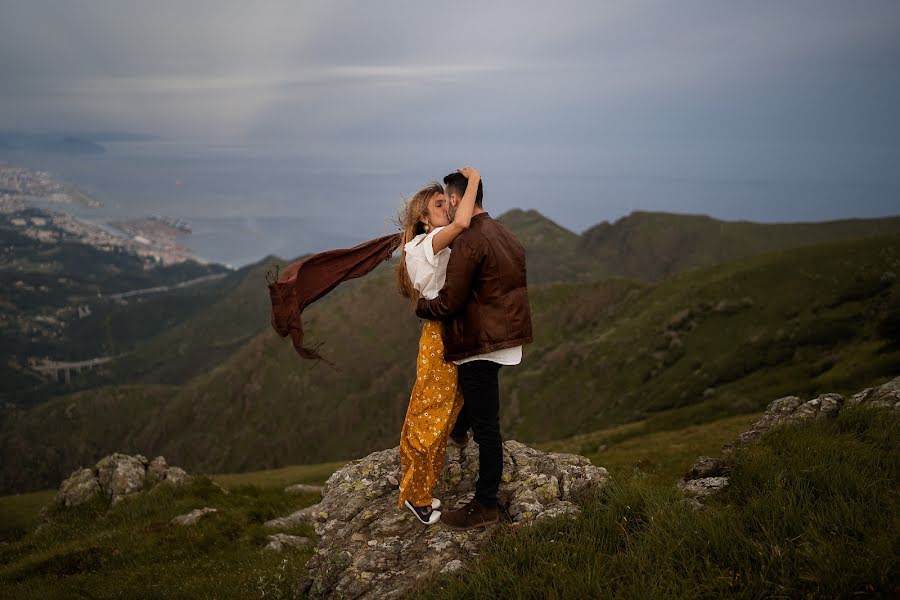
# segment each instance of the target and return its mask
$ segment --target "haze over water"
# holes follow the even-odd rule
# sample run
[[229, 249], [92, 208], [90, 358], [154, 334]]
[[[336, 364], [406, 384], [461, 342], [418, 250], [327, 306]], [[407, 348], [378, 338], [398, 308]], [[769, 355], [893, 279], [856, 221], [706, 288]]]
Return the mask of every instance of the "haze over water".
[[896, 215], [900, 207], [900, 2], [875, 0], [861, 7], [839, 1], [723, 3], [706, 1], [686, 3], [520, 2], [514, 7], [461, 0], [450, 7], [394, 0], [385, 3], [275, 2], [256, 5], [215, 0], [160, 4], [150, 11], [135, 1], [54, 0], [6, 4], [0, 23], [0, 131], [134, 133], [156, 136], [153, 141], [109, 141], [123, 136], [99, 136], [106, 154], [65, 157], [41, 154], [25, 164], [50, 171], [106, 203], [95, 215], [115, 217], [160, 213], [191, 220], [195, 231], [190, 242], [201, 256], [240, 266], [274, 252], [284, 257], [350, 244], [395, 230], [390, 223], [401, 201], [423, 184], [469, 163], [482, 171], [487, 209], [495, 216], [512, 208], [536, 209], [574, 232], [642, 210], [708, 214], [719, 219], [771, 222]]
[[[104, 202], [100, 209], [44, 204], [96, 222], [155, 214], [184, 218], [191, 223], [194, 233], [183, 240], [198, 256], [239, 267], [272, 254], [288, 259], [305, 253], [346, 246], [397, 230], [391, 222], [403, 199], [431, 178], [439, 180], [455, 166], [423, 165], [394, 173], [313, 166], [288, 145], [270, 144], [224, 146], [155, 141], [136, 142], [105, 142], [106, 154], [73, 156], [41, 154], [6, 157], [8, 162], [48, 171]], [[886, 216], [900, 213], [900, 200], [896, 212], [884, 208], [900, 197], [900, 184], [880, 184], [773, 181], [744, 181], [591, 174], [562, 175], [492, 172], [489, 167], [481, 167], [485, 175], [487, 209], [496, 216], [512, 208], [534, 209], [577, 233], [604, 220], [613, 221], [636, 209], [708, 214], [717, 218], [774, 222]]]

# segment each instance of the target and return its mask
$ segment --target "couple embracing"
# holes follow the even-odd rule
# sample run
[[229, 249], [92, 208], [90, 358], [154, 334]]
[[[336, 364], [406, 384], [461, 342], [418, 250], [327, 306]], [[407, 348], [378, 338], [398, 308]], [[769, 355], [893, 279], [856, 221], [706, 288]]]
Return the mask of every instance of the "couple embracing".
[[[486, 526], [498, 522], [497, 493], [502, 474], [502, 443], [499, 418], [499, 369], [521, 362], [523, 345], [533, 340], [523, 247], [509, 229], [494, 219], [483, 209], [483, 186], [479, 172], [469, 166], [445, 177], [443, 186], [436, 182], [426, 185], [407, 201], [400, 217], [400, 233], [384, 236], [349, 249], [332, 250], [297, 260], [280, 273], [267, 273], [272, 310], [272, 327], [283, 337], [290, 335], [296, 350], [303, 358], [325, 360], [316, 347], [303, 346], [302, 309], [347, 280], [365, 275], [402, 248], [396, 275], [399, 292], [415, 303], [415, 314], [424, 320], [416, 364], [415, 380], [400, 438], [401, 479], [399, 485], [397, 508], [411, 510], [420, 521], [429, 526], [439, 521], [451, 528], [464, 529]], [[448, 442], [462, 448], [469, 442], [469, 429], [479, 447], [480, 469], [474, 498], [460, 509], [441, 513], [441, 502], [431, 496], [443, 467]]]
[[[439, 522], [459, 530], [498, 523], [497, 493], [502, 473], [502, 442], [499, 417], [499, 370], [503, 367], [520, 364], [523, 344], [533, 341], [527, 289], [524, 248], [508, 228], [490, 217], [483, 207], [483, 185], [476, 169], [468, 167], [444, 177], [444, 187], [434, 181], [411, 197], [401, 215], [402, 253], [395, 273], [400, 294], [416, 301], [415, 314], [425, 320], [420, 338], [415, 381], [400, 438], [401, 479], [399, 485], [398, 508], [408, 507], [424, 525]], [[441, 514], [440, 501], [431, 495], [442, 470], [448, 441], [461, 449], [468, 443], [470, 427], [479, 446], [480, 470], [473, 499], [461, 508]]]

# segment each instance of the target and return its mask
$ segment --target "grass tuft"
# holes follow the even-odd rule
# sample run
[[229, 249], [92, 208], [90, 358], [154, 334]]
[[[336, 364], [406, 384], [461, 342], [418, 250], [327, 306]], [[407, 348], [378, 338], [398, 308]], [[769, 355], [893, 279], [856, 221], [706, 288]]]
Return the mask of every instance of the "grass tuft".
[[900, 451], [900, 416], [889, 410], [846, 409], [837, 419], [822, 420], [769, 433], [758, 445], [736, 456], [730, 465], [731, 485], [709, 501], [709, 509], [694, 511], [675, 487], [641, 473], [611, 484], [604, 496], [584, 502], [582, 515], [573, 521], [558, 520], [529, 528], [499, 530], [492, 545], [462, 574], [441, 576], [414, 594], [422, 598], [561, 598], [584, 597], [623, 598], [718, 598], [891, 596], [900, 584]]

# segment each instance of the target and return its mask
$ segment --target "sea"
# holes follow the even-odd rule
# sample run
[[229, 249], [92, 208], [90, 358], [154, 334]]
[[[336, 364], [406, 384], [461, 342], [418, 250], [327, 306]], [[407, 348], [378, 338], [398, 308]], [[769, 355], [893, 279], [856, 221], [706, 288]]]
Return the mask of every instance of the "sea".
[[[110, 220], [162, 214], [189, 222], [193, 232], [181, 240], [196, 256], [237, 268], [273, 255], [287, 260], [307, 253], [345, 247], [397, 231], [396, 217], [405, 199], [429, 180], [439, 180], [460, 165], [429, 164], [427, 160], [410, 166], [376, 170], [360, 165], [332, 165], [323, 160], [311, 161], [288, 146], [273, 144], [219, 144], [154, 139], [104, 142], [107, 151], [101, 154], [65, 155], [46, 153], [0, 154], [1, 162], [49, 172], [58, 179], [74, 185], [103, 204], [100, 208], [43, 203], [49, 209], [62, 210], [105, 227]], [[900, 183], [738, 180], [604, 173], [602, 164], [592, 173], [558, 173], [498, 164], [479, 165], [484, 176], [485, 208], [495, 216], [513, 208], [534, 209], [577, 234], [602, 221], [614, 221], [637, 209], [707, 215], [720, 219], [771, 222], [817, 221], [900, 215]], [[391, 164], [382, 155], [377, 164]]]

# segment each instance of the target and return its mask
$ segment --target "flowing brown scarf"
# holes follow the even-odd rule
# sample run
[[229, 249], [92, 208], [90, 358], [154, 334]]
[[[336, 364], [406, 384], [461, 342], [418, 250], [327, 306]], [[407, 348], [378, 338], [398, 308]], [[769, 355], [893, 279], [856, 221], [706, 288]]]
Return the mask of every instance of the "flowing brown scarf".
[[388, 259], [401, 243], [401, 234], [397, 233], [368, 241], [348, 249], [336, 249], [305, 257], [290, 264], [278, 274], [279, 267], [274, 264], [274, 274], [270, 268], [266, 275], [272, 307], [271, 325], [282, 338], [291, 335], [294, 348], [302, 358], [327, 361], [318, 352], [318, 346], [312, 348], [303, 346], [303, 332], [301, 314], [305, 307], [328, 293], [344, 281], [363, 276]]

